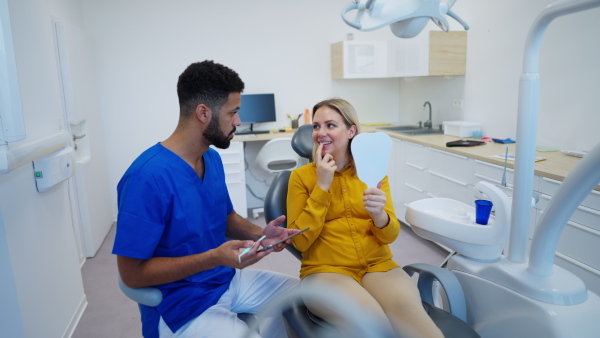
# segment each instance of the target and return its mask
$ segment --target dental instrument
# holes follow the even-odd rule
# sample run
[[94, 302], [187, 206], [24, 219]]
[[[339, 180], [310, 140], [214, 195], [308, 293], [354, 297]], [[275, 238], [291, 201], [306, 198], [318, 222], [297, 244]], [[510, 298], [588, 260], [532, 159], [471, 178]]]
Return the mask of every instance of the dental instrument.
[[[364, 31], [371, 31], [389, 25], [394, 35], [401, 38], [413, 38], [423, 30], [430, 18], [441, 30], [448, 32], [449, 26], [446, 15], [450, 16], [462, 25], [466, 31], [470, 26], [455, 13], [451, 9], [457, 0], [450, 0], [444, 3], [439, 0], [399, 0], [395, 1], [373, 0], [354, 0], [351, 4], [347, 5], [342, 11], [342, 18], [346, 24], [359, 30]], [[357, 11], [353, 21], [348, 18], [348, 13], [355, 10]]]
[[262, 237], [257, 240], [257, 241], [253, 243], [253, 245], [247, 248], [241, 252], [238, 256], [238, 261], [241, 265], [241, 258], [251, 250], [257, 242], [259, 243], [264, 239], [266, 238], [266, 235], [263, 235]]

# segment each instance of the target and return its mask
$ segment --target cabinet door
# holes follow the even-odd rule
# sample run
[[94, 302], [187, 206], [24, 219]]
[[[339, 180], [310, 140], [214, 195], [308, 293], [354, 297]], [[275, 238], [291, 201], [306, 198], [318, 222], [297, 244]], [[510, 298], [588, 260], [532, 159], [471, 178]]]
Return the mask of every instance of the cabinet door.
[[421, 34], [416, 37], [411, 39], [399, 39], [388, 41], [387, 52], [387, 62], [386, 77], [404, 77], [429, 76], [429, 34]]
[[229, 148], [225, 149], [221, 149], [213, 147], [220, 155], [223, 163], [227, 188], [231, 200], [235, 211], [241, 216], [245, 218], [247, 217], [247, 205], [245, 180], [244, 153], [243, 142], [232, 142]]
[[386, 50], [387, 46], [385, 41], [342, 41], [331, 45], [332, 79], [348, 79], [371, 78], [385, 77], [386, 61]]

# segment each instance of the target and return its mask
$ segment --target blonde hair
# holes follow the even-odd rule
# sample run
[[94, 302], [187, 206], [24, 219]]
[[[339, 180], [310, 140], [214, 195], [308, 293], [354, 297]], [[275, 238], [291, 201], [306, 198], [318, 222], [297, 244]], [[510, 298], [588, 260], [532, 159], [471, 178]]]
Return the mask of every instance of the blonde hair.
[[[357, 126], [356, 127], [356, 132], [354, 137], [360, 133], [360, 126], [357, 113], [353, 106], [347, 101], [343, 99], [339, 98], [333, 98], [325, 100], [318, 103], [313, 107], [312, 114], [313, 120], [316, 111], [322, 107], [328, 107], [337, 111], [343, 117], [345, 125], [349, 128], [353, 125]], [[313, 162], [316, 157], [316, 151], [319, 145], [315, 143], [313, 150]], [[348, 146], [349, 148], [352, 140], [352, 139], [350, 139]]]

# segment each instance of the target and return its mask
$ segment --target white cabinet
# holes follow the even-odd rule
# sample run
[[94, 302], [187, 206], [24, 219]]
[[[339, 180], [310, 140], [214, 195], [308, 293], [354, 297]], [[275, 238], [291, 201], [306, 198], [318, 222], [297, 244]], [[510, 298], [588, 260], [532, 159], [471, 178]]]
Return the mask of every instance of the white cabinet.
[[394, 208], [397, 218], [402, 220], [404, 216], [405, 210], [403, 207], [403, 197], [404, 193], [402, 188], [404, 181], [404, 172], [403, 168], [404, 164], [404, 142], [397, 139], [392, 139], [392, 152], [388, 166], [388, 180], [390, 185], [390, 189], [394, 206]]
[[241, 216], [245, 218], [248, 216], [247, 212], [246, 189], [244, 159], [244, 151], [243, 142], [231, 142], [230, 148], [224, 149], [220, 149], [213, 147], [221, 156], [224, 168], [227, 188], [235, 211]]
[[[392, 193], [397, 216], [402, 222], [406, 223], [405, 214], [407, 204], [416, 200], [432, 197], [440, 197], [454, 199], [473, 206], [474, 194], [473, 187], [480, 181], [486, 181], [493, 184], [501, 184], [504, 168], [497, 165], [406, 141], [394, 143], [394, 170], [398, 175], [392, 180], [394, 184]], [[580, 277], [591, 291], [600, 294], [600, 256], [598, 248], [600, 248], [600, 192], [593, 189], [576, 210], [565, 226], [558, 244], [555, 259], [555, 263]], [[539, 203], [532, 209], [529, 236], [531, 241], [536, 227], [552, 197], [560, 187], [561, 182], [536, 175], [533, 182], [534, 193], [539, 193]], [[506, 180], [509, 187], [513, 187], [514, 177], [514, 169], [506, 168]]]
[[429, 154], [429, 184], [428, 195], [432, 197], [452, 198], [468, 205], [473, 205], [474, 197], [472, 186], [469, 185], [472, 175], [473, 160], [467, 157], [447, 152], [430, 147]]
[[[555, 263], [579, 276], [586, 284], [588, 288], [597, 294], [600, 294], [600, 254], [598, 250], [600, 247], [600, 192], [593, 190], [589, 194], [575, 211], [565, 226], [561, 235], [557, 248], [555, 259]], [[539, 184], [539, 188], [540, 200], [536, 208], [538, 213], [537, 223], [542, 218], [545, 209], [548, 207], [552, 197], [560, 187], [561, 182], [547, 178], [541, 176]]]
[[342, 41], [331, 45], [331, 70], [333, 79], [385, 78], [398, 77], [432, 76], [449, 75], [464, 75], [466, 71], [466, 48], [467, 36], [465, 31], [451, 32], [430, 31], [423, 33], [412, 39], [397, 39], [386, 41]]
[[380, 77], [385, 77], [386, 67], [386, 41], [343, 41], [331, 45], [332, 71], [332, 78], [337, 79], [379, 78]]

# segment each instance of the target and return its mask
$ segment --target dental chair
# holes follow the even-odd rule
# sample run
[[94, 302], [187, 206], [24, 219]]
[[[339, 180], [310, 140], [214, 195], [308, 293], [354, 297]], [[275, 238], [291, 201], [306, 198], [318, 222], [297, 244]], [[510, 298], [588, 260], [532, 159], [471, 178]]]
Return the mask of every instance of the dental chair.
[[[411, 276], [415, 273], [419, 274], [418, 284], [423, 306], [430, 317], [446, 337], [455, 337], [466, 338], [479, 336], [466, 322], [466, 305], [463, 290], [455, 276], [448, 270], [431, 265], [418, 263], [409, 265], [402, 268]], [[325, 321], [310, 312], [301, 300], [289, 304], [283, 311], [284, 319], [288, 328], [288, 332], [293, 331], [301, 338], [308, 337], [318, 337], [322, 335], [331, 336], [337, 336], [335, 328]], [[280, 215], [286, 215], [286, 203], [288, 188], [288, 183], [291, 171], [287, 170], [279, 173], [274, 179], [266, 195], [264, 204], [265, 220], [274, 219]], [[292, 139], [292, 147], [299, 155], [312, 161], [313, 142], [312, 137], [312, 125], [304, 125], [299, 127]], [[434, 281], [438, 281], [443, 288], [446, 295], [449, 312], [434, 306], [434, 300], [437, 296], [433, 291]], [[302, 259], [302, 254], [291, 244], [285, 247], [298, 259]], [[279, 226], [287, 227], [287, 220]]]
[[[160, 316], [155, 307], [161, 303], [163, 298], [162, 291], [159, 289], [154, 287], [132, 288], [125, 285], [119, 273], [118, 278], [118, 285], [122, 292], [130, 299], [138, 303], [141, 316], [148, 316], [156, 320], [157, 325], [160, 320]], [[253, 314], [245, 313], [239, 313], [238, 318], [242, 320], [250, 327], [254, 327], [258, 328], [257, 319]], [[142, 336], [146, 338], [159, 338], [158, 326], [152, 327], [142, 325]]]

